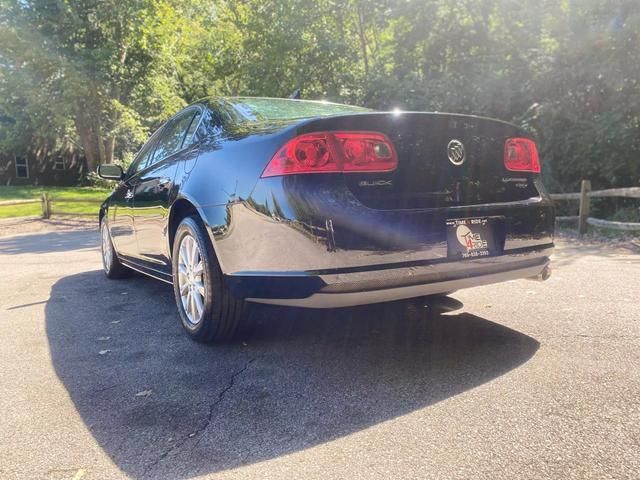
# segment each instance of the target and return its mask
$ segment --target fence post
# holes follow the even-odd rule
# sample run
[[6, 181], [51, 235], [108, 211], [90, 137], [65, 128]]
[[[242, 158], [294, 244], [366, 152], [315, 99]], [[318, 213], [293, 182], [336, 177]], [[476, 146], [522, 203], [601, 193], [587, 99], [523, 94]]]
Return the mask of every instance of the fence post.
[[48, 204], [46, 194], [44, 191], [41, 195], [41, 200], [42, 216], [43, 220], [48, 218]]
[[579, 233], [584, 235], [587, 231], [587, 219], [590, 213], [590, 198], [588, 195], [591, 190], [591, 184], [590, 180], [582, 180], [581, 185], [580, 199], [579, 212]]
[[49, 219], [51, 215], [51, 199], [48, 193], [47, 192], [43, 192], [41, 196], [42, 214], [42, 218], [45, 219]]

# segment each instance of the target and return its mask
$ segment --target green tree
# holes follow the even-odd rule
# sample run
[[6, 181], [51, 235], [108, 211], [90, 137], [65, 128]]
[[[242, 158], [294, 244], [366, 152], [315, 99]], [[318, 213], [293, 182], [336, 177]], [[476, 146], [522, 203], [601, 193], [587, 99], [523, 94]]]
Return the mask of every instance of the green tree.
[[37, 143], [43, 150], [61, 142], [75, 142], [83, 146], [90, 168], [136, 150], [148, 133], [184, 105], [209, 95], [288, 96], [296, 88], [301, 88], [304, 98], [322, 98], [384, 109], [398, 108], [488, 115], [515, 122], [536, 133], [542, 152], [547, 179], [554, 189], [575, 189], [579, 178], [590, 177], [596, 186], [635, 184], [640, 176], [638, 156], [640, 116], [640, 4], [635, 0], [541, 0], [537, 2], [515, 2], [508, 0], [281, 0], [269, 2], [255, 0], [0, 0], [0, 150], [11, 152]]
[[117, 146], [124, 150], [139, 142], [145, 133], [139, 112], [154, 113], [153, 96], [145, 97], [155, 71], [154, 49], [158, 46], [153, 26], [158, 7], [154, 2], [141, 0], [129, 2], [87, 0], [70, 2], [44, 1], [11, 1], [3, 0], [0, 22], [0, 54], [3, 58], [4, 76], [20, 82], [22, 98], [28, 97], [34, 107], [54, 112], [53, 124], [64, 124], [71, 118], [91, 170], [99, 163], [111, 163]]
[[637, 185], [640, 181], [640, 11], [638, 1], [584, 0], [569, 2], [561, 13], [552, 20], [553, 38], [557, 45], [551, 52], [548, 64], [535, 75], [535, 106], [531, 110], [528, 120], [540, 137], [543, 153], [551, 174], [550, 180], [555, 190], [564, 189], [575, 191], [581, 178], [591, 179], [595, 189], [614, 185], [625, 186]]

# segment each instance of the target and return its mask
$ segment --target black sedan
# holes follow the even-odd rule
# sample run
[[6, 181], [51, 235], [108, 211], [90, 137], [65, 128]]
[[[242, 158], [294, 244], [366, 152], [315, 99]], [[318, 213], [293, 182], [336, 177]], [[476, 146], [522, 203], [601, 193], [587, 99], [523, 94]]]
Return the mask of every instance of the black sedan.
[[120, 278], [135, 270], [172, 284], [181, 323], [192, 338], [201, 341], [224, 341], [233, 337], [245, 320], [250, 302], [316, 308], [332, 308], [443, 294], [463, 288], [527, 277], [546, 278], [553, 244], [554, 208], [540, 181], [540, 166], [536, 145], [526, 133], [515, 125], [482, 117], [437, 113], [383, 112], [324, 102], [261, 98], [217, 98], [201, 101], [182, 110], [154, 133], [125, 172], [116, 165], [100, 165], [99, 176], [120, 182], [102, 206], [99, 215], [104, 269], [108, 278]]

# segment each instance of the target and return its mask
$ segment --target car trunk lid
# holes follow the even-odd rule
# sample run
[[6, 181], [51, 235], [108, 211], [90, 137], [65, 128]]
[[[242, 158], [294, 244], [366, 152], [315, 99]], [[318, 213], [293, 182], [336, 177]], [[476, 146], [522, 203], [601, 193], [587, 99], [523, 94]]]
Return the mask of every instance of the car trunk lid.
[[391, 172], [377, 173], [345, 173], [343, 178], [352, 194], [364, 205], [377, 209], [401, 209], [432, 208], [518, 201], [539, 196], [534, 180], [538, 175], [530, 172], [515, 172], [507, 170], [504, 164], [504, 147], [506, 139], [527, 136], [521, 129], [508, 123], [480, 117], [448, 114], [403, 112], [399, 113], [367, 113], [337, 116], [307, 121], [297, 129], [299, 134], [322, 131], [361, 131], [382, 132], [392, 141], [398, 156], [398, 168]]

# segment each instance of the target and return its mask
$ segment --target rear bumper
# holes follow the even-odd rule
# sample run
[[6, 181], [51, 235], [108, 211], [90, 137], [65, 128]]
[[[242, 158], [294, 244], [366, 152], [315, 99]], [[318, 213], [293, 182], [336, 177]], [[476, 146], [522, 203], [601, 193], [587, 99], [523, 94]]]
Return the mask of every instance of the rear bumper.
[[[553, 204], [546, 195], [513, 202], [423, 209], [375, 210], [360, 203], [338, 179], [322, 178], [315, 179], [291, 177], [261, 179], [248, 200], [237, 199], [223, 206], [202, 207], [200, 210], [207, 225], [221, 269], [234, 296], [255, 302], [315, 307], [329, 307], [364, 304], [440, 293], [490, 283], [538, 275], [546, 268], [552, 248], [555, 214]], [[448, 259], [446, 225], [448, 218], [504, 217], [502, 255], [453, 261]]]
[[517, 279], [541, 276], [548, 267], [553, 244], [537, 248], [529, 248], [519, 252], [488, 258], [452, 262], [442, 261], [399, 266], [395, 265], [382, 265], [377, 269], [346, 269], [340, 272], [327, 274], [302, 272], [249, 272], [227, 275], [228, 284], [234, 294], [249, 301], [260, 303], [315, 308], [333, 308], [391, 301], [450, 292], [456, 290]]

